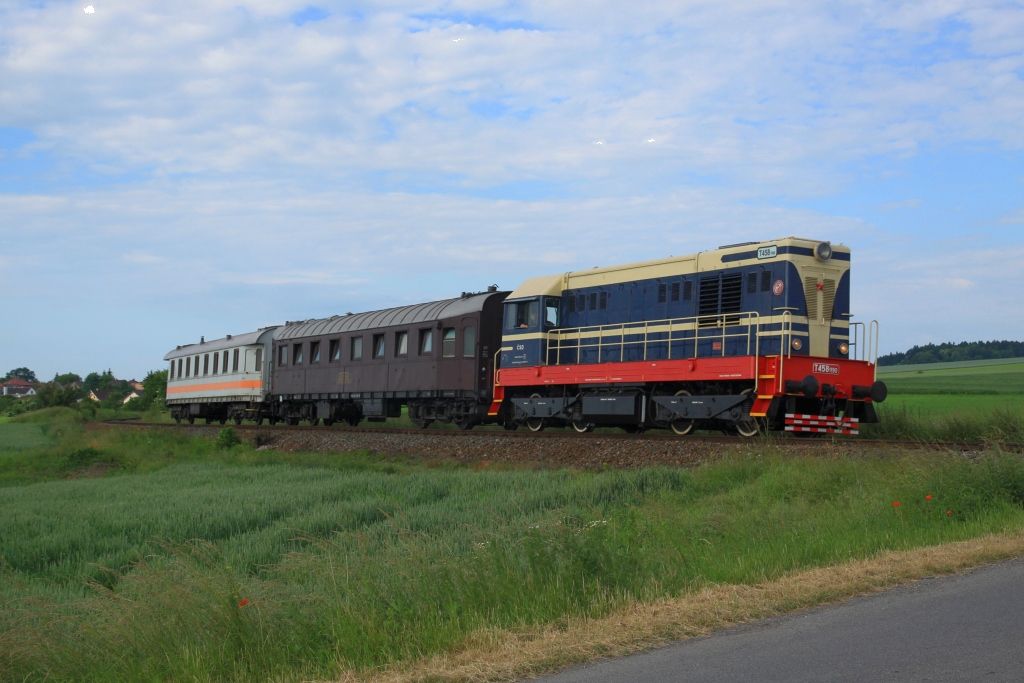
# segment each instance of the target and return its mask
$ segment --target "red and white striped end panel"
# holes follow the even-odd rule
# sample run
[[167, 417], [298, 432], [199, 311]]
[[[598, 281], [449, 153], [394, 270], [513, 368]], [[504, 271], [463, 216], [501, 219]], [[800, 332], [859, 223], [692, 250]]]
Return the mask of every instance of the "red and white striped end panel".
[[827, 434], [854, 435], [859, 435], [859, 429], [849, 429], [830, 427], [818, 427], [798, 425], [785, 425], [785, 431], [790, 432], [818, 433]]
[[816, 433], [850, 435], [858, 435], [859, 418], [803, 414], [785, 414], [785, 430], [792, 432]]

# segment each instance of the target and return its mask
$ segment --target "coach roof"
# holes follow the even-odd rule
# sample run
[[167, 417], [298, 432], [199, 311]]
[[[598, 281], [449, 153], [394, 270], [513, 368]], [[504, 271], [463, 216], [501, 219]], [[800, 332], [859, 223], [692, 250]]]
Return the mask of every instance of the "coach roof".
[[291, 323], [285, 325], [274, 338], [278, 340], [311, 337], [383, 328], [406, 326], [435, 322], [444, 319], [449, 319], [480, 312], [488, 298], [497, 295], [505, 296], [505, 292], [488, 292], [490, 293], [472, 294], [462, 297], [381, 310]]
[[279, 326], [271, 326], [252, 332], [235, 335], [229, 335], [224, 338], [208, 341], [203, 340], [199, 343], [179, 346], [165, 355], [163, 360], [169, 360], [181, 357], [239, 347], [258, 344], [264, 341], [263, 336], [274, 331]]

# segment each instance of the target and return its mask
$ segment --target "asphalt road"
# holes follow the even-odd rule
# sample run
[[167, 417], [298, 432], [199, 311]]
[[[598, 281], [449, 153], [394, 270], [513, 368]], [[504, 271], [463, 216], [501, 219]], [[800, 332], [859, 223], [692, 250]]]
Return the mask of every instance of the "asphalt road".
[[764, 681], [1024, 681], [1024, 557], [961, 575], [926, 579], [904, 587], [842, 603], [740, 627], [624, 658], [593, 663], [540, 679], [546, 683], [586, 683], [690, 681], [709, 682]]

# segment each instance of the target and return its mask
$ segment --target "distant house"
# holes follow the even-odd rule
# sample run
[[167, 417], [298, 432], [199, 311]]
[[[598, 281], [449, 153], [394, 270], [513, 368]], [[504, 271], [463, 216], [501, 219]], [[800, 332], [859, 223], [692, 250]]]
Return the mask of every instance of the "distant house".
[[122, 405], [126, 404], [133, 399], [137, 398], [141, 398], [144, 392], [140, 389], [134, 389], [122, 400]]
[[105, 400], [110, 397], [110, 393], [106, 391], [94, 390], [90, 390], [87, 397], [92, 401], [96, 402], [100, 402]]
[[7, 396], [14, 396], [19, 398], [28, 396], [32, 396], [36, 394], [33, 384], [22, 379], [16, 377], [8, 380], [0, 384], [0, 395]]
[[135, 392], [139, 392], [140, 396], [144, 389], [144, 384], [134, 379], [132, 379], [127, 382]]

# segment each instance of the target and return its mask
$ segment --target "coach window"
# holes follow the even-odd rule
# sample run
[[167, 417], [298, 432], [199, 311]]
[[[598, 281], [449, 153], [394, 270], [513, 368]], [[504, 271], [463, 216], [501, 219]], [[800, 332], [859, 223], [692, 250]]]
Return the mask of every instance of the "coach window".
[[176, 378], [181, 380], [182, 376], [182, 368], [183, 364], [182, 359], [179, 358], [177, 361], [177, 367]]
[[475, 357], [476, 353], [476, 331], [475, 326], [468, 326], [463, 328], [463, 333], [464, 357], [471, 358]]
[[255, 355], [255, 372], [262, 372], [262, 354], [263, 350], [262, 347], [257, 347]]
[[421, 329], [419, 332], [419, 351], [420, 355], [430, 355], [432, 352], [432, 329]]
[[239, 369], [239, 349], [235, 348], [233, 352], [232, 365], [232, 372], [238, 373]]
[[220, 353], [213, 353], [213, 374], [215, 375], [219, 374], [219, 363]]
[[224, 350], [222, 354], [222, 372], [227, 373], [229, 370], [229, 350]]
[[385, 334], [375, 334], [373, 337], [373, 358], [377, 359], [381, 359], [385, 357]]
[[303, 362], [303, 345], [300, 343], [293, 345], [292, 356], [292, 365], [301, 365]]
[[194, 370], [194, 376], [200, 376], [200, 356], [196, 355], [194, 358], [194, 362], [193, 366]]
[[404, 331], [396, 332], [395, 341], [395, 356], [403, 357], [408, 355], [408, 332]]
[[278, 367], [287, 365], [287, 345], [283, 344], [279, 347], [278, 354]]
[[210, 357], [209, 359], [209, 354], [204, 354], [203, 371], [203, 376], [209, 375], [209, 363]]
[[361, 336], [351, 338], [350, 350], [351, 352], [350, 356], [353, 361], [361, 360], [363, 353], [363, 339]]
[[455, 328], [444, 328], [442, 336], [442, 356], [446, 358], [454, 358], [456, 354], [456, 332]]
[[[191, 373], [191, 365], [190, 358], [185, 358], [185, 373], [184, 377], [189, 377]], [[179, 376], [181, 376], [180, 369], [179, 371]], [[179, 363], [180, 365], [180, 358]]]
[[170, 367], [168, 373], [168, 380], [173, 380], [174, 378], [175, 362], [174, 360], [170, 361]]
[[330, 362], [335, 362], [340, 361], [341, 357], [340, 344], [340, 339], [329, 340], [329, 356]]
[[315, 341], [310, 343], [310, 363], [320, 363], [320, 341]]

